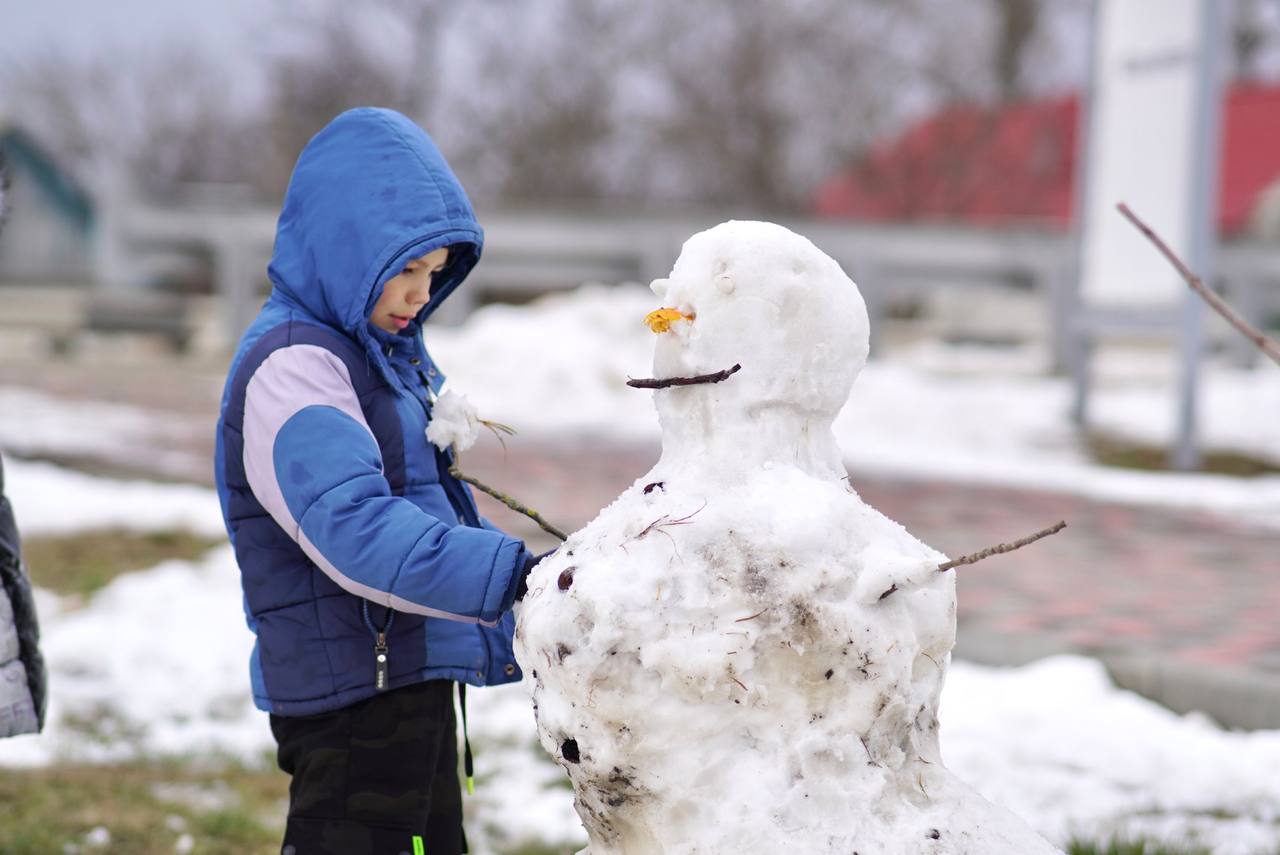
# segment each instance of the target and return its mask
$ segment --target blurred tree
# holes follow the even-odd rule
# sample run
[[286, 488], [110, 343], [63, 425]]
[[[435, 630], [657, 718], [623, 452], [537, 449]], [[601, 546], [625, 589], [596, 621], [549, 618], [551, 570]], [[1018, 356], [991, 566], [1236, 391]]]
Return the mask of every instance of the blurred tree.
[[992, 0], [996, 12], [997, 26], [995, 37], [995, 76], [1000, 99], [1005, 102], [1014, 100], [1023, 94], [1023, 65], [1028, 49], [1036, 33], [1042, 0]]
[[10, 110], [37, 139], [91, 187], [100, 184], [109, 172], [124, 171], [135, 185], [149, 191], [163, 191], [179, 182], [242, 182], [250, 179], [248, 153], [256, 143], [253, 118], [233, 108], [224, 69], [198, 52], [174, 48], [132, 58], [81, 59], [52, 51], [0, 68], [0, 81], [10, 98]]
[[282, 197], [297, 156], [312, 136], [337, 114], [352, 107], [371, 105], [394, 108], [421, 120], [431, 109], [436, 90], [434, 83], [441, 5], [400, 0], [374, 0], [360, 4], [296, 0], [283, 9], [282, 36], [266, 58], [270, 92], [264, 117], [268, 147], [258, 162], [257, 184], [273, 200]]
[[1261, 60], [1269, 41], [1274, 41], [1275, 33], [1267, 27], [1258, 0], [1235, 0], [1231, 22], [1231, 37], [1234, 63], [1233, 74], [1235, 78], [1245, 80], [1256, 79], [1261, 76]]
[[477, 195], [535, 202], [579, 200], [606, 197], [619, 188], [611, 149], [619, 131], [616, 114], [621, 80], [634, 64], [633, 22], [643, 15], [642, 7], [620, 0], [511, 0], [501, 3], [475, 2], [466, 6], [465, 17], [454, 30], [470, 40], [470, 53], [447, 109], [436, 113], [433, 123], [444, 137], [458, 142], [450, 148], [466, 186]]
[[471, 42], [465, 72], [456, 72], [449, 112], [433, 114], [432, 128], [454, 143], [447, 146], [468, 188], [482, 196], [536, 202], [600, 199], [748, 206], [759, 211], [805, 209], [817, 185], [888, 128], [929, 103], [990, 91], [990, 77], [972, 46], [983, 20], [944, 21], [944, 0], [742, 0], [733, 4], [704, 0], [637, 5], [610, 0], [510, 0], [503, 3], [467, 3], [453, 40]]
[[666, 178], [688, 197], [724, 204], [746, 204], [769, 210], [797, 210], [808, 206], [816, 186], [880, 136], [929, 104], [981, 92], [983, 68], [974, 58], [974, 20], [949, 16], [940, 0], [744, 0], [730, 5], [708, 0], [691, 0], [666, 5], [652, 16], [653, 35], [647, 40], [649, 64], [665, 93], [669, 109], [655, 124], [650, 150], [664, 153]]
[[[102, 163], [126, 162], [153, 192], [182, 181], [252, 182], [263, 201], [278, 201], [300, 149], [323, 124], [347, 107], [371, 103], [400, 109], [423, 123], [439, 142], [471, 192], [479, 198], [537, 202], [594, 200], [706, 204], [766, 212], [806, 210], [817, 187], [877, 141], [946, 103], [996, 101], [1038, 89], [1061, 62], [1045, 33], [1080, 25], [1058, 13], [1066, 5], [1088, 9], [1083, 0], [995, 0], [969, 5], [961, 15], [951, 0], [682, 0], [638, 4], [617, 0], [370, 0], [359, 5], [333, 0], [290, 0], [274, 12], [269, 48], [258, 54], [265, 93], [247, 106], [235, 95], [228, 71], [185, 45], [147, 56], [84, 60], [53, 54], [35, 63], [0, 70], [0, 85], [17, 94], [14, 110], [58, 154], [92, 174]], [[954, 170], [963, 172], [968, 152], [985, 137], [970, 127], [955, 148]]]

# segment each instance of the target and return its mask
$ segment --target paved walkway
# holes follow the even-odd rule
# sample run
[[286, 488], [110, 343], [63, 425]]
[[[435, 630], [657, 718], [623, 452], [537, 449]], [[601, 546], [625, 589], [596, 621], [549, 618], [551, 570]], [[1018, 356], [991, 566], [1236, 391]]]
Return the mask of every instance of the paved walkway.
[[[852, 481], [864, 499], [935, 547], [955, 557], [1027, 535], [1063, 519], [1067, 530], [1014, 553], [958, 569], [960, 656], [996, 664], [1014, 664], [1054, 652], [1080, 652], [1102, 657], [1118, 680], [1180, 709], [1204, 709], [1226, 724], [1280, 728], [1280, 531], [1251, 527], [1207, 514], [1100, 502], [1069, 495], [938, 482], [910, 482], [860, 477], [855, 470]], [[463, 457], [464, 470], [518, 497], [568, 532], [586, 523], [657, 460], [657, 448], [580, 438], [555, 443], [519, 436], [509, 441], [506, 455], [488, 438]], [[27, 385], [57, 394], [127, 403], [170, 414], [174, 424], [190, 425], [157, 438], [160, 445], [123, 463], [126, 472], [185, 453], [191, 472], [177, 474], [207, 483], [220, 378], [212, 369], [183, 374], [161, 368], [135, 374], [45, 363], [37, 373], [23, 366], [0, 366], [0, 385]], [[526, 520], [482, 497], [487, 515], [544, 549], [556, 542]], [[121, 468], [120, 460], [104, 462], [103, 471]]]

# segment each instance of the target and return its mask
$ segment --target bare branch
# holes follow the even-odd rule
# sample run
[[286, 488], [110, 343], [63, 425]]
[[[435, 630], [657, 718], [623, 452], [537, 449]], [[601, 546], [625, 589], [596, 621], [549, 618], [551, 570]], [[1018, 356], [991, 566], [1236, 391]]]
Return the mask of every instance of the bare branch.
[[660, 389], [678, 386], [686, 386], [721, 382], [741, 370], [741, 364], [735, 364], [731, 368], [710, 374], [698, 375], [690, 377], [678, 377], [659, 379], [628, 379], [627, 385], [634, 388], [651, 389]]
[[1059, 521], [1055, 525], [1009, 544], [1001, 544], [939, 565], [938, 571], [943, 572], [959, 566], [972, 564], [989, 557], [1013, 551], [1060, 531], [1067, 526], [1066, 521]]
[[1234, 311], [1224, 300], [1205, 285], [1169, 247], [1161, 238], [1124, 203], [1119, 203], [1116, 209], [1147, 237], [1172, 265], [1192, 289], [1198, 294], [1216, 311], [1241, 333], [1249, 339], [1276, 364], [1280, 366], [1280, 346], [1250, 324]]
[[449, 468], [449, 473], [455, 478], [471, 485], [491, 496], [511, 509], [528, 517], [536, 523], [545, 531], [563, 541], [567, 540], [567, 535], [550, 524], [536, 511], [529, 508], [518, 501], [472, 477], [468, 476], [461, 472], [457, 465], [453, 464]]

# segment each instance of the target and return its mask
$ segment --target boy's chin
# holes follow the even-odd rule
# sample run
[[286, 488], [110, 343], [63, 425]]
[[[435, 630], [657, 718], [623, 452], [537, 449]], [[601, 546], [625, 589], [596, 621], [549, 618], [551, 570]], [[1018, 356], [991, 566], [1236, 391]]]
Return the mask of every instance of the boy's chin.
[[374, 319], [369, 320], [370, 325], [390, 335], [395, 335], [403, 332], [408, 328], [408, 324], [402, 325], [390, 320]]

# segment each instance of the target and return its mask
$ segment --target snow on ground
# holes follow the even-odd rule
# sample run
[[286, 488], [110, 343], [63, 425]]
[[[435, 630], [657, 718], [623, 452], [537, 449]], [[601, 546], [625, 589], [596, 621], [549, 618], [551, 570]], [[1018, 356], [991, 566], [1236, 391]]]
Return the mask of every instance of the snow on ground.
[[158, 420], [133, 407], [111, 403], [61, 400], [30, 390], [14, 388], [0, 388], [0, 433], [5, 450], [22, 453], [34, 453], [48, 448], [70, 454], [110, 451], [117, 449], [125, 442], [145, 440], [155, 429]]
[[143, 531], [186, 529], [201, 535], [216, 537], [226, 533], [216, 495], [208, 489], [187, 485], [170, 485], [139, 481], [124, 481], [88, 475], [47, 463], [25, 461], [6, 457], [4, 461], [5, 493], [12, 503], [19, 530], [24, 536], [65, 534], [88, 529], [122, 528]]
[[[1223, 855], [1274, 853], [1280, 837], [1280, 732], [1226, 733], [1200, 717], [1176, 715], [1133, 694], [1115, 689], [1095, 661], [1062, 656], [1019, 669], [991, 669], [961, 663], [953, 665], [942, 702], [942, 752], [952, 770], [994, 800], [1007, 805], [1060, 844], [1073, 834], [1095, 840], [1116, 833], [1142, 833], [1184, 843], [1195, 835]], [[272, 743], [265, 715], [251, 708], [246, 670], [252, 638], [243, 621], [238, 576], [228, 547], [220, 547], [198, 562], [172, 561], [115, 579], [83, 608], [59, 610], [52, 595], [42, 595], [44, 648], [51, 670], [51, 725], [45, 734], [0, 740], [0, 766], [20, 767], [75, 760], [109, 761], [137, 754], [227, 752], [253, 762], [268, 762]], [[519, 841], [573, 842], [583, 839], [559, 771], [540, 751], [524, 686], [476, 691], [470, 704], [480, 786], [468, 803], [479, 852]], [[133, 492], [138, 529], [157, 524], [154, 512], [174, 499], [170, 486], [94, 480], [101, 491]], [[45, 478], [54, 467], [17, 467], [14, 482], [25, 492], [34, 487], [28, 477]], [[77, 513], [61, 530], [98, 525], [96, 517]]]
[[69, 400], [26, 389], [0, 387], [0, 451], [27, 456], [84, 457], [105, 456], [120, 464], [136, 464], [144, 461], [149, 471], [161, 471], [178, 477], [208, 464], [197, 460], [193, 453], [159, 446], [154, 440], [161, 437], [179, 437], [193, 430], [212, 432], [211, 426], [189, 416], [148, 411], [137, 407], [101, 401]]
[[168, 754], [219, 752], [252, 759], [272, 743], [265, 716], [255, 712], [247, 687], [248, 661], [253, 641], [243, 617], [238, 571], [229, 545], [212, 551], [201, 562], [167, 561], [151, 569], [123, 575], [95, 595], [87, 608], [42, 613], [42, 649], [50, 669], [49, 727], [42, 736], [16, 738], [0, 743], [0, 765], [44, 765], [58, 760], [107, 761], [128, 759], [142, 752]]

